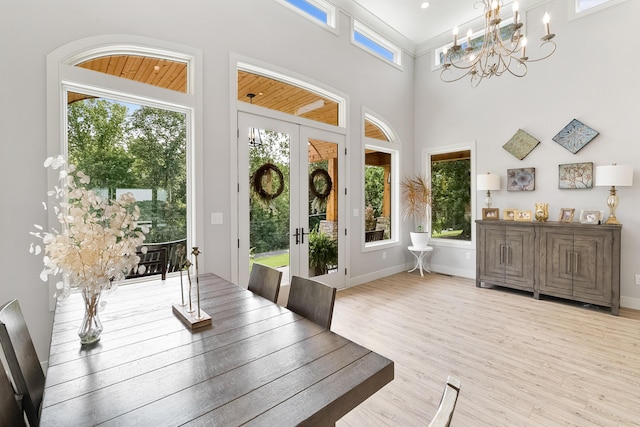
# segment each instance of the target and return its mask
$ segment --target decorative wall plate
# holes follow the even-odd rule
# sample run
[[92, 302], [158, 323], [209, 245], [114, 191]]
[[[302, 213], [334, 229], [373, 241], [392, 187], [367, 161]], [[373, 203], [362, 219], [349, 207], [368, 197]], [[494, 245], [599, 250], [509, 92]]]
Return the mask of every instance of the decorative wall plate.
[[576, 153], [586, 145], [600, 133], [582, 123], [576, 119], [573, 119], [570, 123], [565, 126], [559, 133], [552, 138], [556, 142], [574, 154]]
[[523, 130], [519, 129], [507, 143], [503, 145], [503, 148], [511, 154], [520, 160], [524, 159], [539, 143], [540, 141], [536, 139]]

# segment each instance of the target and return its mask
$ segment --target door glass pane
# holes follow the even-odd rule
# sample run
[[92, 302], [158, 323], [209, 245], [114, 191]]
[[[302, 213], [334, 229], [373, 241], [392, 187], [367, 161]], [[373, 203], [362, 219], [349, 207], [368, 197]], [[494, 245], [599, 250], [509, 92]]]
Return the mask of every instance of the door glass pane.
[[312, 232], [309, 236], [309, 277], [335, 273], [339, 271], [338, 260], [338, 245], [339, 233], [338, 214], [339, 210], [338, 203], [338, 144], [316, 139], [308, 139], [309, 210], [309, 228]]
[[269, 266], [283, 271], [281, 286], [289, 283], [290, 250], [290, 186], [289, 182], [290, 174], [290, 136], [286, 134], [264, 129], [253, 128], [249, 129], [249, 180], [251, 188], [250, 195], [250, 237], [250, 269], [254, 262]]
[[141, 211], [140, 223], [148, 225], [150, 229], [144, 244], [161, 243], [187, 239], [186, 126], [186, 115], [183, 113], [69, 92], [68, 97], [68, 160], [92, 179], [87, 186], [103, 197], [116, 198], [126, 192], [132, 192]]

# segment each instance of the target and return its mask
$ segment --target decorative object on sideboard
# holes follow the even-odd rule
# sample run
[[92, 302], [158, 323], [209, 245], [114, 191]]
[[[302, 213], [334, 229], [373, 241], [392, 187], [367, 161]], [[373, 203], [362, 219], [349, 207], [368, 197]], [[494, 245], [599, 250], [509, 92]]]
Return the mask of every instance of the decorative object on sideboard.
[[593, 187], [593, 162], [582, 162], [584, 163], [559, 164], [558, 181], [558, 189], [588, 189]]
[[517, 209], [508, 208], [503, 210], [503, 220], [508, 221], [515, 221], [516, 216], [518, 211]]
[[487, 208], [491, 208], [492, 200], [491, 195], [491, 191], [495, 191], [500, 190], [500, 175], [488, 172], [485, 174], [481, 174], [477, 175], [476, 184], [477, 190], [482, 191], [486, 191], [486, 196], [484, 200]]
[[483, 208], [482, 211], [482, 219], [485, 220], [499, 220], [499, 209], [497, 208]]
[[518, 210], [516, 213], [515, 220], [518, 221], [531, 221], [532, 219], [532, 214], [531, 210]]
[[561, 208], [559, 219], [559, 222], [573, 222], [573, 220], [575, 209], [573, 208]]
[[576, 153], [585, 146], [599, 134], [599, 133], [576, 119], [573, 119], [570, 123], [565, 126], [561, 131], [552, 138], [555, 142], [562, 146], [569, 151], [574, 154]]
[[507, 191], [531, 191], [535, 190], [535, 168], [517, 168], [515, 169], [507, 169]]
[[536, 202], [535, 205], [535, 217], [538, 222], [546, 222], [548, 218], [548, 203], [540, 203]]
[[610, 193], [607, 199], [607, 205], [609, 208], [609, 216], [605, 224], [620, 224], [615, 215], [615, 212], [619, 202], [616, 190], [616, 186], [632, 186], [633, 182], [633, 166], [629, 165], [621, 165], [611, 164], [613, 165], [601, 166], [596, 166], [596, 186], [611, 186]]
[[598, 210], [581, 210], [580, 214], [579, 221], [582, 224], [599, 224], [600, 222], [601, 212]]
[[540, 141], [521, 129], [519, 129], [508, 142], [503, 145], [503, 148], [515, 157], [520, 160], [522, 160], [538, 145]]
[[501, 11], [503, 0], [483, 0], [475, 2], [484, 5], [485, 26], [483, 31], [475, 38], [471, 28], [467, 31], [466, 43], [458, 43], [458, 26], [453, 28], [453, 46], [444, 46], [443, 51], [444, 57], [440, 79], [445, 82], [455, 82], [469, 75], [471, 87], [476, 87], [483, 79], [501, 75], [507, 73], [517, 77], [524, 77], [527, 73], [527, 63], [544, 60], [552, 55], [556, 49], [556, 43], [552, 40], [556, 35], [550, 32], [550, 17], [548, 13], [544, 14], [542, 22], [545, 32], [539, 48], [547, 52], [540, 57], [533, 59], [528, 58], [526, 50], [527, 40], [522, 33], [523, 24], [520, 20], [518, 0], [514, 1], [512, 6], [513, 16], [513, 23], [509, 25], [501, 25], [502, 20]]

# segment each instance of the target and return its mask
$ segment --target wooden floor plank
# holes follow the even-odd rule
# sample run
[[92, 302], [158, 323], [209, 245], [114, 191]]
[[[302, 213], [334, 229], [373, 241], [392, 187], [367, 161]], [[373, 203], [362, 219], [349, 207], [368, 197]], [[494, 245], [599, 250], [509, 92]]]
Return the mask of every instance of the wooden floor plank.
[[475, 281], [436, 274], [421, 275], [401, 273], [338, 292], [334, 312], [332, 330], [395, 361], [395, 379], [340, 420], [336, 426], [427, 425], [435, 412], [448, 374], [461, 378], [462, 388], [451, 426], [640, 426], [640, 312], [622, 308], [619, 316], [612, 316], [607, 309], [550, 298], [536, 300], [528, 293], [499, 288], [492, 289], [476, 288]]

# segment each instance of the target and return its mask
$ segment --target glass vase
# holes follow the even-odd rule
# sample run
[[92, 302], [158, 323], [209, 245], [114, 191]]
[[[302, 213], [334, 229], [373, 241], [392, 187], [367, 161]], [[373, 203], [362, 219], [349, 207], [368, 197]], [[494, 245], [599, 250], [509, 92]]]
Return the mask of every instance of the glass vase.
[[98, 309], [102, 290], [83, 289], [81, 292], [84, 303], [84, 316], [80, 327], [78, 333], [82, 345], [87, 345], [92, 344], [100, 340], [100, 336], [103, 329], [98, 313]]

